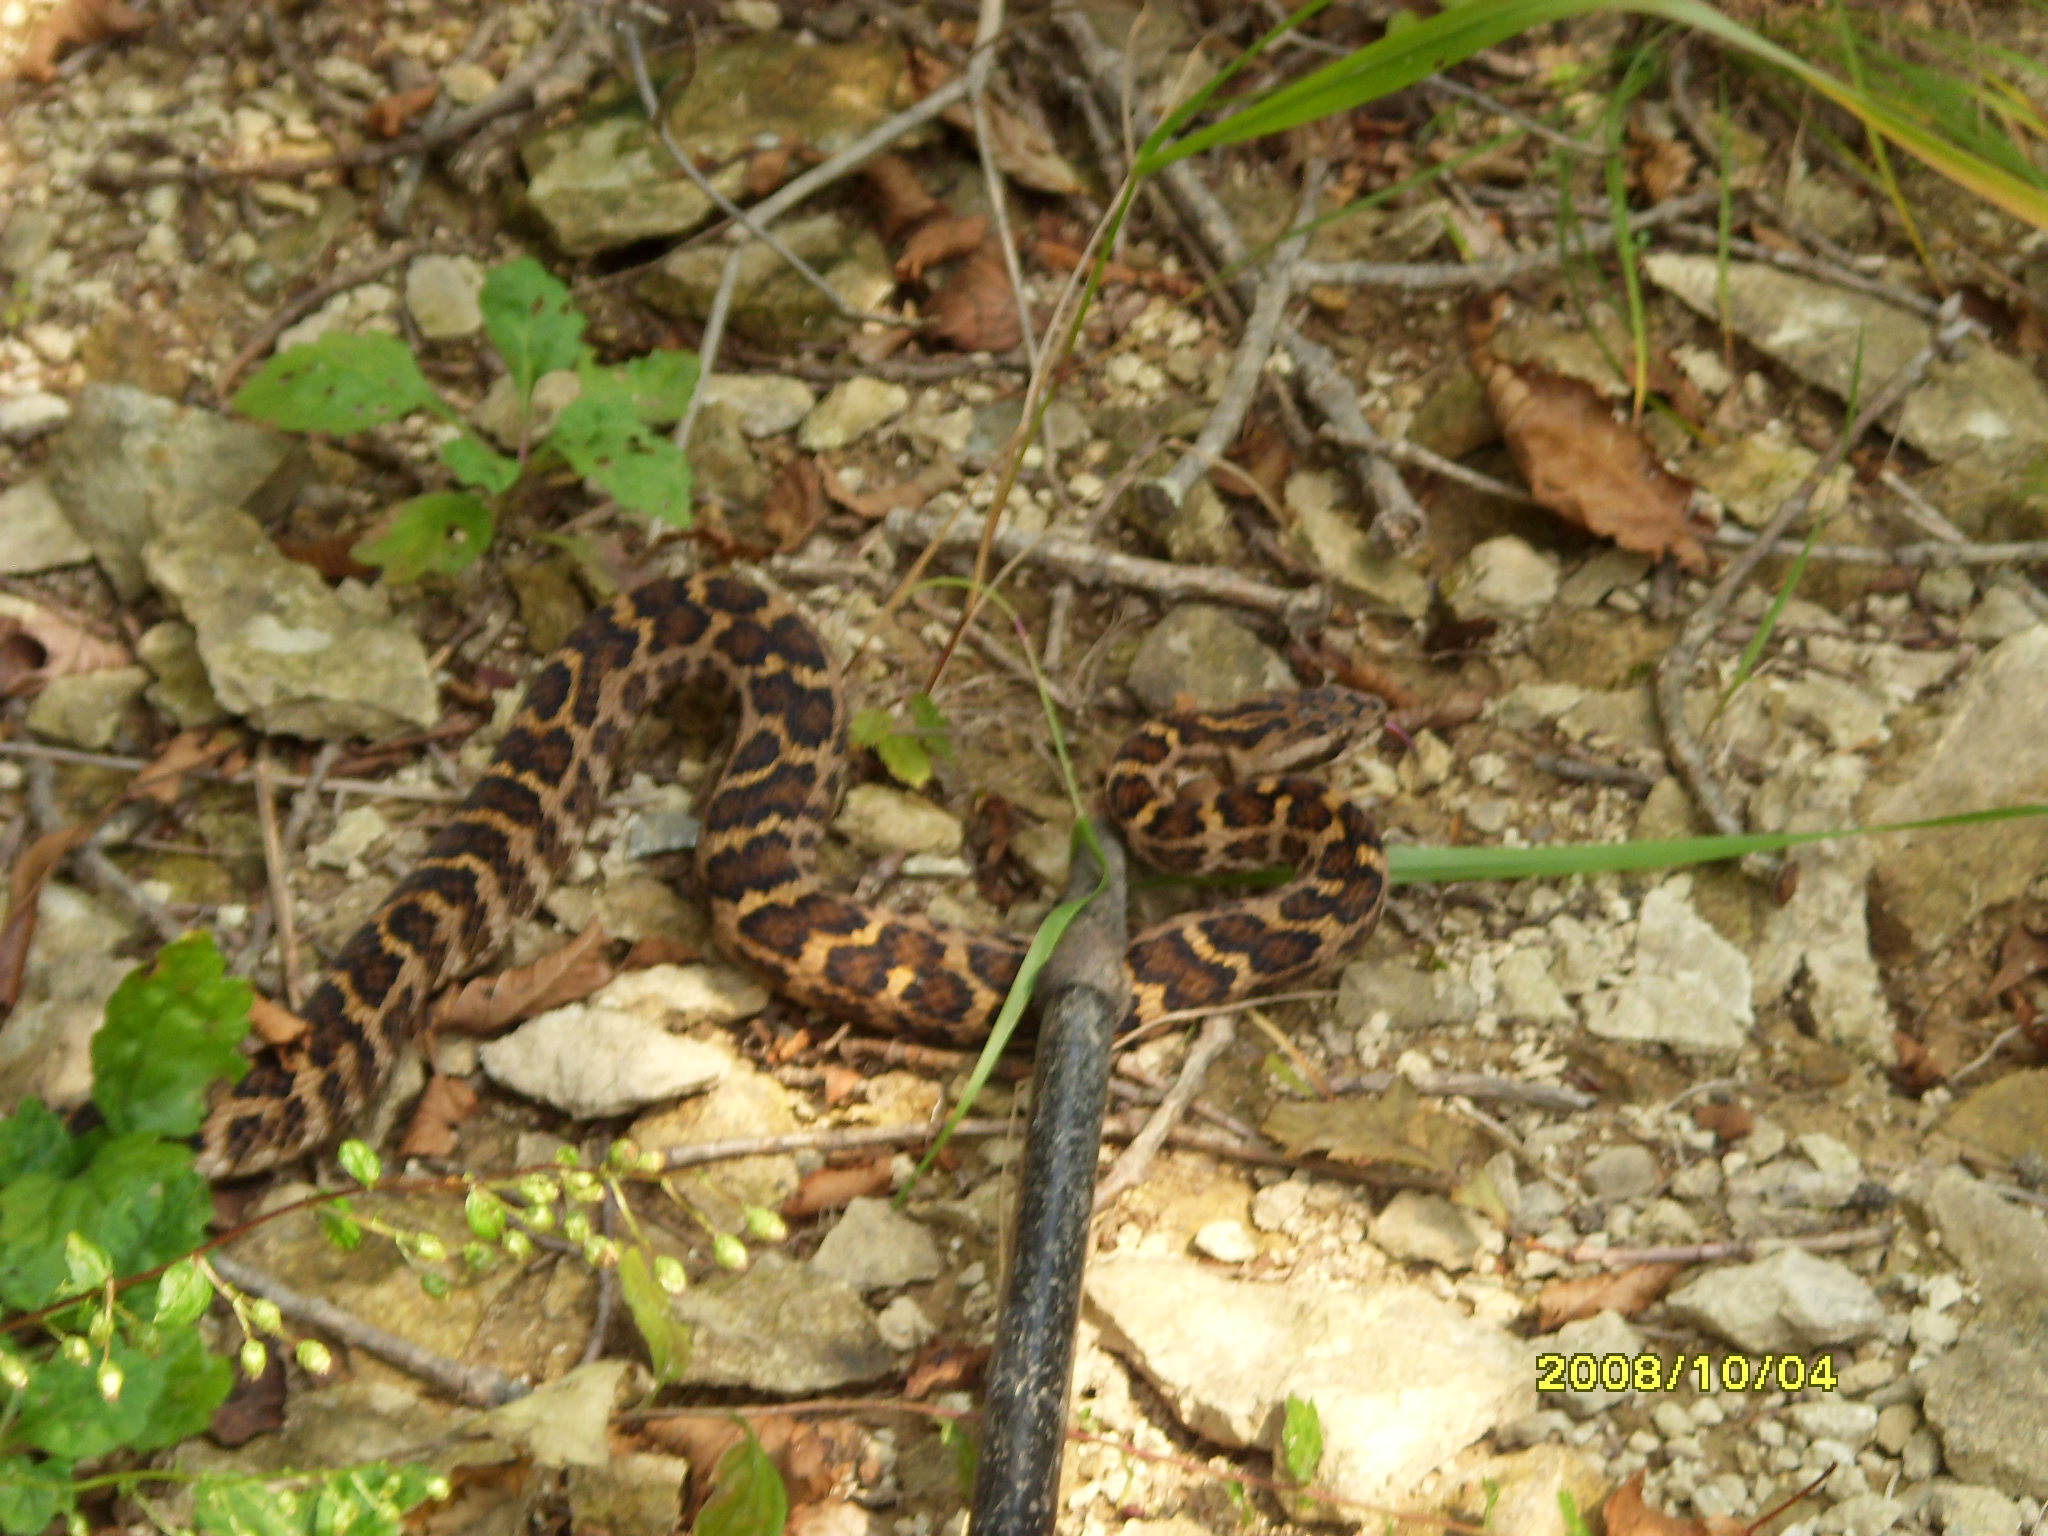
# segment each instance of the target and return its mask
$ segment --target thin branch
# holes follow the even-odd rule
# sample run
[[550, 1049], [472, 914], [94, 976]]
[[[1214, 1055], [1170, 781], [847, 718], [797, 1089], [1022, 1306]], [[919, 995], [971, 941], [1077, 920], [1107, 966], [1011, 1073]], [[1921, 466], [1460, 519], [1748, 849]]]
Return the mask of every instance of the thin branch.
[[1123, 1190], [1138, 1184], [1167, 1136], [1184, 1117], [1195, 1095], [1199, 1092], [1211, 1067], [1235, 1040], [1235, 1027], [1228, 1015], [1208, 1018], [1188, 1049], [1174, 1083], [1097, 1186], [1093, 1209], [1099, 1213], [1107, 1208]]

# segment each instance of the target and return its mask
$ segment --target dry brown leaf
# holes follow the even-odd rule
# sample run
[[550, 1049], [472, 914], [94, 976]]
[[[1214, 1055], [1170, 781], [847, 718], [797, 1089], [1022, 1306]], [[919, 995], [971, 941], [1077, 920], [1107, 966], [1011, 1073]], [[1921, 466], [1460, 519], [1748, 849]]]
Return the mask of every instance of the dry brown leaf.
[[855, 1069], [831, 1061], [821, 1065], [823, 1097], [827, 1108], [835, 1108], [857, 1098], [864, 1090], [866, 1075]]
[[798, 1188], [781, 1206], [781, 1215], [790, 1220], [806, 1218], [824, 1211], [842, 1208], [854, 1199], [886, 1192], [890, 1186], [891, 1156], [885, 1153], [861, 1162], [821, 1168], [804, 1177]]
[[1890, 1074], [1903, 1092], [1915, 1095], [1922, 1094], [1944, 1081], [1946, 1073], [1931, 1051], [1920, 1041], [1903, 1031], [1894, 1031], [1892, 1036], [1895, 1058]]
[[1996, 998], [2017, 985], [2048, 969], [2048, 938], [2024, 926], [2016, 926], [2006, 937], [2001, 948], [1999, 969], [1985, 989], [1987, 998]]
[[1669, 1515], [1649, 1506], [1642, 1496], [1643, 1471], [1638, 1471], [1626, 1482], [1612, 1492], [1601, 1507], [1606, 1536], [1747, 1536], [1749, 1528], [1741, 1521], [1723, 1518], [1691, 1520]]
[[1697, 1125], [1714, 1133], [1725, 1143], [1737, 1141], [1749, 1135], [1754, 1129], [1754, 1114], [1746, 1106], [1730, 1102], [1708, 1102], [1692, 1106], [1691, 1115]]
[[1661, 1298], [1684, 1266], [1673, 1263], [1646, 1263], [1609, 1273], [1550, 1282], [1541, 1288], [1537, 1303], [1539, 1332], [1548, 1333], [1565, 1324], [1609, 1310], [1631, 1317]]
[[771, 148], [757, 153], [749, 158], [743, 186], [747, 201], [753, 201], [765, 197], [775, 191], [788, 179], [795, 146], [786, 141]]
[[[1000, 172], [1022, 185], [1062, 198], [1082, 191], [1085, 185], [1071, 165], [1060, 153], [1048, 134], [990, 95], [983, 96], [992, 156]], [[949, 63], [924, 50], [912, 49], [909, 58], [909, 74], [913, 88], [923, 97], [947, 83], [957, 72]], [[972, 107], [963, 102], [940, 114], [947, 123], [972, 137], [975, 132]]]
[[153, 17], [118, 0], [66, 0], [28, 36], [16, 66], [17, 77], [38, 83], [49, 83], [56, 78], [56, 62], [59, 54], [68, 48], [105, 40], [115, 40], [144, 31], [152, 24]]
[[400, 1146], [401, 1155], [445, 1158], [453, 1156], [458, 1146], [457, 1129], [477, 1108], [479, 1097], [474, 1087], [463, 1079], [435, 1073], [429, 1080], [416, 1105]]
[[8, 911], [4, 924], [0, 924], [0, 1018], [4, 1018], [18, 999], [38, 919], [40, 893], [49, 876], [71, 850], [88, 840], [104, 818], [98, 818], [41, 835], [23, 849], [10, 874]]
[[935, 1392], [969, 1389], [979, 1380], [992, 1354], [990, 1347], [935, 1343], [925, 1347], [914, 1360], [906, 1379], [903, 1396], [909, 1400], [919, 1400]]
[[1534, 499], [1549, 510], [1625, 549], [1674, 558], [1690, 573], [1707, 570], [1708, 560], [1702, 537], [1708, 530], [1689, 515], [1692, 486], [1663, 467], [1638, 431], [1615, 418], [1608, 405], [1589, 384], [1508, 364], [1480, 346], [1472, 356], [1505, 439]]
[[357, 534], [338, 534], [315, 539], [278, 538], [274, 542], [278, 552], [293, 561], [306, 565], [333, 581], [348, 579], [371, 580], [377, 573], [376, 568], [365, 565], [353, 558], [353, 550], [362, 540]]
[[985, 213], [962, 217], [946, 212], [921, 223], [911, 232], [896, 263], [897, 277], [907, 281], [921, 281], [925, 271], [932, 266], [967, 255], [979, 247], [988, 234], [989, 222]]
[[918, 510], [934, 495], [958, 483], [962, 474], [949, 458], [940, 457], [907, 480], [861, 492], [852, 491], [829, 467], [822, 474], [822, 489], [833, 503], [869, 521], [879, 521], [896, 509]]
[[946, 206], [926, 189], [913, 167], [899, 155], [883, 154], [870, 161], [861, 172], [879, 202], [881, 228], [884, 239], [891, 244], [927, 220], [948, 213]]
[[98, 636], [78, 620], [48, 605], [34, 605], [29, 610], [0, 616], [0, 686], [0, 698], [33, 695], [53, 679], [129, 665], [133, 656], [125, 646]]
[[1388, 1163], [1434, 1173], [1448, 1172], [1456, 1161], [1455, 1150], [1466, 1138], [1463, 1126], [1430, 1106], [1406, 1079], [1397, 1076], [1386, 1093], [1311, 1101], [1284, 1101], [1275, 1105], [1262, 1122], [1261, 1130], [1295, 1156], [1320, 1151], [1336, 1161], [1362, 1165]]
[[1684, 189], [1698, 163], [1696, 152], [1683, 137], [1660, 135], [1648, 127], [1645, 115], [1639, 111], [1631, 116], [1628, 128], [1638, 179], [1651, 203], [1661, 203]]
[[798, 457], [786, 464], [771, 485], [764, 499], [761, 514], [762, 526], [782, 553], [788, 553], [798, 549], [816, 529], [825, 515], [826, 503], [818, 465], [809, 457]]
[[1285, 482], [1295, 465], [1294, 451], [1285, 434], [1268, 421], [1248, 425], [1237, 442], [1229, 451], [1224, 462], [1212, 466], [1209, 479], [1218, 491], [1228, 494], [1256, 496], [1271, 506], [1282, 506]]
[[374, 137], [385, 139], [397, 138], [407, 130], [413, 122], [430, 108], [438, 97], [439, 85], [431, 82], [415, 88], [388, 94], [370, 105], [364, 112], [364, 130]]
[[152, 760], [137, 773], [124, 792], [124, 799], [149, 799], [165, 807], [174, 804], [184, 788], [189, 774], [197, 769], [220, 765], [224, 771], [232, 771], [240, 757], [238, 733], [226, 730], [194, 730], [180, 732], [162, 746]]
[[443, 1000], [435, 1011], [436, 1026], [478, 1035], [492, 1035], [536, 1014], [587, 997], [619, 974], [605, 952], [611, 941], [595, 919], [582, 932], [562, 946], [530, 964], [471, 981]]
[[964, 352], [1006, 352], [1020, 344], [1022, 333], [1016, 298], [999, 245], [990, 240], [957, 265], [943, 286], [933, 294], [929, 306], [933, 334]]

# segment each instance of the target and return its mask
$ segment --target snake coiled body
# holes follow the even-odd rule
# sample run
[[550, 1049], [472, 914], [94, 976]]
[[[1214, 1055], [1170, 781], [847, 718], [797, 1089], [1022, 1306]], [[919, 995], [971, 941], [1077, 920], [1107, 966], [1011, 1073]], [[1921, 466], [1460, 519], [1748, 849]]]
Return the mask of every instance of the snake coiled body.
[[[789, 603], [734, 575], [712, 574], [651, 581], [593, 611], [537, 675], [482, 778], [418, 863], [344, 947], [302, 1012], [310, 1028], [301, 1041], [258, 1058], [245, 1078], [217, 1099], [200, 1134], [199, 1167], [212, 1177], [253, 1173], [341, 1136], [383, 1079], [437, 987], [489, 957], [581, 843], [631, 723], [661, 695], [683, 684], [719, 683], [738, 701], [739, 731], [721, 779], [704, 805], [697, 867], [719, 945], [797, 1002], [874, 1029], [968, 1041], [986, 1030], [1018, 971], [1024, 944], [858, 903], [822, 886], [815, 855], [845, 783], [844, 712], [836, 673], [819, 635]], [[1170, 871], [1293, 865], [1290, 884], [1147, 928], [1128, 947], [1134, 1021], [1225, 1002], [1314, 975], [1371, 931], [1384, 901], [1384, 859], [1370, 818], [1316, 780], [1286, 773], [1243, 774], [1247, 764], [1287, 760], [1377, 724], [1379, 703], [1340, 689], [1316, 689], [1150, 724], [1125, 743], [1108, 773], [1105, 801], [1140, 855]]]

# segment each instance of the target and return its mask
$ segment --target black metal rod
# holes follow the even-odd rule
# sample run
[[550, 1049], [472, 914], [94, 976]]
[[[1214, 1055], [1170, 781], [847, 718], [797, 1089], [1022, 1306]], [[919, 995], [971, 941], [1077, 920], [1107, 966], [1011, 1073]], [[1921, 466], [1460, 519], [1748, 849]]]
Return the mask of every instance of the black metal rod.
[[[1110, 863], [1108, 888], [1072, 923], [1039, 981], [1037, 993], [1041, 1017], [1030, 1123], [1013, 1234], [1011, 1275], [990, 1368], [971, 1524], [972, 1536], [1048, 1536], [1054, 1525], [1081, 1294], [1113, 1042], [1128, 1009], [1122, 849], [1100, 823], [1096, 824]], [[1094, 890], [1101, 874], [1087, 855], [1077, 853], [1068, 896]]]

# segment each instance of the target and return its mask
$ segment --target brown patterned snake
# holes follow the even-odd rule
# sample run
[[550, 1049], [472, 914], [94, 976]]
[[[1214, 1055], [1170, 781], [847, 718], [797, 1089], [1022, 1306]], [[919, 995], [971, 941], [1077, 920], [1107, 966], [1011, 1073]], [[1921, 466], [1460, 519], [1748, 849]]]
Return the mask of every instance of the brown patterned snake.
[[[986, 1030], [1018, 970], [1024, 944], [863, 905], [822, 888], [814, 857], [844, 785], [843, 710], [836, 674], [817, 632], [787, 603], [737, 576], [716, 574], [648, 582], [593, 612], [540, 671], [484, 775], [414, 869], [347, 943], [303, 1012], [311, 1031], [284, 1054], [264, 1054], [241, 1083], [217, 1099], [200, 1136], [199, 1167], [215, 1178], [253, 1173], [339, 1137], [383, 1079], [435, 988], [489, 956], [581, 842], [629, 726], [660, 695], [687, 682], [720, 682], [739, 702], [737, 743], [703, 814], [698, 868], [719, 944], [797, 1002], [875, 1029], [970, 1040]], [[1379, 702], [1338, 688], [1257, 699], [1217, 713], [1155, 721], [1125, 742], [1107, 775], [1106, 803], [1139, 853], [1169, 872], [1293, 865], [1290, 883], [1149, 927], [1129, 944], [1134, 1021], [1236, 999], [1313, 975], [1371, 932], [1383, 905], [1385, 862], [1370, 818], [1316, 780], [1274, 771], [1378, 725]]]

